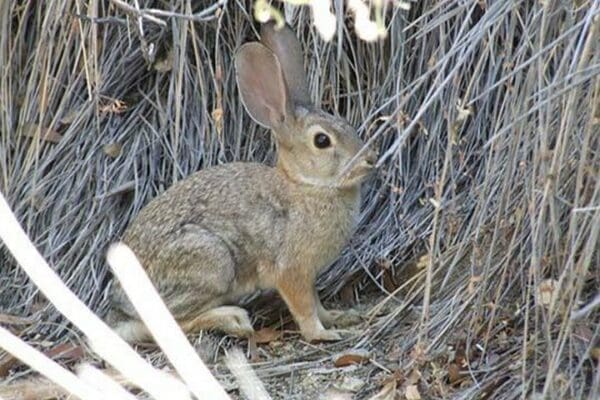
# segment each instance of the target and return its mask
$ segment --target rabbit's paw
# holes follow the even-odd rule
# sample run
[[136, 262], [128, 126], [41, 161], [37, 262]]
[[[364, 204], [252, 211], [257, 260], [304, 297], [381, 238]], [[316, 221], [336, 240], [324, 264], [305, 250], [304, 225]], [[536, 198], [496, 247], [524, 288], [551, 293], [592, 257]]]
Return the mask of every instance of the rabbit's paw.
[[229, 334], [240, 337], [250, 337], [254, 332], [252, 323], [246, 310], [240, 307], [234, 306], [223, 306], [212, 310], [212, 313], [219, 317], [220, 322], [219, 323], [221, 330]]
[[254, 334], [254, 330], [250, 319], [246, 310], [240, 309], [240, 313], [232, 314], [230, 319], [226, 322], [229, 324], [227, 331], [239, 337], [249, 337]]
[[349, 309], [347, 310], [326, 310], [321, 319], [324, 324], [328, 327], [332, 326], [343, 327], [347, 327], [355, 325], [361, 323], [363, 320], [361, 313], [354, 309]]
[[329, 330], [323, 329], [318, 331], [310, 332], [303, 332], [303, 335], [306, 340], [310, 342], [321, 341], [338, 341], [342, 339], [340, 333], [334, 330]]

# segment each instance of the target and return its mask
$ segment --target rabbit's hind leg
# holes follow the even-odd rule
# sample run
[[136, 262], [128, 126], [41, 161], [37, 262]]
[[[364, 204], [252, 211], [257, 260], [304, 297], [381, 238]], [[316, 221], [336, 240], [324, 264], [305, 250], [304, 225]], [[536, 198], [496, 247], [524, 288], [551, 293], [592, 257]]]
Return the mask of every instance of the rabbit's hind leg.
[[151, 334], [147, 328], [144, 323], [138, 320], [130, 319], [132, 320], [123, 321], [117, 324], [113, 329], [122, 339], [128, 343], [136, 343], [151, 342], [153, 339]]
[[[234, 306], [220, 306], [202, 313], [192, 320], [178, 322], [185, 333], [195, 333], [201, 330], [216, 329], [238, 337], [248, 337], [252, 335], [254, 331], [250, 318], [246, 310], [240, 307]], [[113, 330], [128, 343], [138, 343], [152, 341], [152, 336], [142, 321], [132, 319], [118, 323]]]
[[223, 305], [236, 300], [234, 297], [237, 292], [235, 255], [239, 251], [214, 233], [195, 225], [187, 225], [185, 229], [185, 233], [169, 241], [157, 258], [160, 268], [152, 271], [160, 294], [185, 333], [194, 333], [204, 329], [217, 329], [238, 336], [247, 336], [254, 332], [247, 311], [239, 307]]
[[[254, 332], [250, 318], [247, 311], [240, 307], [234, 306], [220, 306], [204, 312], [191, 320], [183, 321], [177, 321], [185, 333], [195, 333], [201, 330], [208, 329], [216, 329], [229, 334], [240, 337], [250, 337]], [[116, 324], [113, 329], [124, 340], [129, 343], [139, 343], [152, 341], [152, 335], [144, 323], [138, 320], [133, 319], [129, 319]]]
[[[185, 333], [196, 333], [201, 330], [216, 329], [238, 337], [248, 337], [252, 335], [254, 331], [250, 318], [246, 310], [240, 307], [234, 306], [220, 306], [204, 312], [190, 320], [177, 322]], [[151, 334], [143, 322], [134, 319], [130, 319], [119, 322], [112, 329], [128, 343], [134, 343], [151, 342], [153, 339]]]
[[[171, 313], [186, 333], [191, 332], [188, 328], [203, 329], [217, 327], [230, 332], [249, 332], [251, 325], [247, 313], [239, 307], [218, 307], [229, 301], [235, 285], [235, 262], [232, 255], [236, 253], [220, 237], [197, 225], [188, 224], [171, 237], [162, 237], [162, 243], [155, 245], [162, 249], [151, 258], [146, 259], [146, 271], [162, 299]], [[135, 310], [120, 287], [117, 284], [111, 294], [112, 309], [109, 313], [109, 323], [122, 338], [131, 343], [152, 340], [152, 337], [145, 325], [140, 321]]]
[[185, 332], [196, 332], [200, 330], [211, 329], [216, 329], [235, 336], [242, 337], [250, 337], [254, 332], [251, 321], [246, 310], [237, 306], [220, 306], [207, 311], [199, 315], [193, 319], [180, 324]]
[[229, 300], [230, 293], [234, 292], [235, 278], [235, 262], [233, 258], [234, 249], [230, 249], [226, 242], [213, 233], [198, 226], [187, 225], [183, 233], [178, 233], [175, 237], [166, 239], [163, 248], [157, 255], [149, 269], [149, 274], [164, 301], [177, 321], [189, 321], [206, 311], [222, 305]]
[[117, 283], [114, 283], [113, 289], [111, 295], [111, 307], [104, 321], [124, 340], [129, 343], [134, 343], [152, 341], [152, 337], [145, 324], [138, 319], [137, 314], [125, 294]]

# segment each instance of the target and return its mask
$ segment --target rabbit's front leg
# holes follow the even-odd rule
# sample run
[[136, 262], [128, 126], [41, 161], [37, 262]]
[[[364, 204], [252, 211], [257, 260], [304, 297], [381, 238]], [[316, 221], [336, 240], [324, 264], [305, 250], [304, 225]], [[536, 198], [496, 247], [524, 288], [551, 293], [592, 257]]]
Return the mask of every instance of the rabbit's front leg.
[[288, 269], [284, 277], [278, 279], [277, 286], [278, 291], [286, 303], [290, 311], [297, 323], [304, 338], [309, 341], [331, 341], [340, 340], [341, 336], [335, 331], [325, 329], [319, 318], [318, 309], [319, 300], [314, 295], [314, 279], [301, 271], [295, 271], [292, 269]]

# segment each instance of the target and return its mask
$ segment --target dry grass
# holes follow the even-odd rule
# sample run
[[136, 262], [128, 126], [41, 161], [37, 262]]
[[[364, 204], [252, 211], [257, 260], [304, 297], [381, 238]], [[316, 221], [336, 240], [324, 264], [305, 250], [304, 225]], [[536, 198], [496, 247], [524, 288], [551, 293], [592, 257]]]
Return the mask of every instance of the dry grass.
[[[362, 136], [380, 148], [380, 171], [367, 187], [360, 229], [340, 259], [321, 277], [320, 284], [328, 297], [386, 299], [383, 315], [375, 315], [360, 334], [337, 346], [369, 348], [374, 352], [371, 368], [384, 377], [395, 371], [399, 390], [416, 385], [426, 398], [525, 398], [538, 394], [546, 398], [598, 398], [600, 382], [599, 362], [600, 316], [597, 305], [584, 313], [576, 312], [596, 299], [600, 285], [598, 234], [600, 227], [600, 40], [600, 1], [445, 1], [425, 0], [413, 3], [410, 12], [396, 9], [390, 17], [388, 39], [378, 43], [361, 43], [350, 28], [341, 24], [332, 42], [326, 44], [311, 26], [309, 9], [289, 7], [289, 16], [308, 52], [307, 62], [313, 99], [353, 121]], [[231, 0], [200, 15], [213, 2], [182, 0], [148, 2], [145, 6], [198, 17], [192, 19], [157, 15], [140, 21], [133, 14], [106, 1], [67, 0], [60, 2], [0, 1], [0, 187], [39, 250], [78, 296], [98, 313], [105, 312], [104, 291], [110, 278], [104, 254], [134, 215], [158, 193], [199, 168], [235, 160], [273, 161], [273, 144], [268, 134], [247, 117], [236, 93], [232, 56], [235, 47], [255, 36], [249, 2]], [[27, 339], [62, 340], [73, 333], [1, 247], [0, 252], [0, 311], [33, 319], [34, 323], [10, 326]], [[284, 376], [322, 366], [336, 346], [281, 355], [253, 367], [268, 385]], [[365, 398], [380, 388], [375, 380], [359, 391], [356, 398]]]

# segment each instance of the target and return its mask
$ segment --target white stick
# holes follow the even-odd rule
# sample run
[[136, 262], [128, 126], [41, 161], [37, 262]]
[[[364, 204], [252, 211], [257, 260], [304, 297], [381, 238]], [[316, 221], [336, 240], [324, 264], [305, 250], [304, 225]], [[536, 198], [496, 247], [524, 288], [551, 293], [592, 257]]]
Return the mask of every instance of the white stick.
[[[32, 347], [6, 329], [0, 326], [0, 346], [15, 357], [27, 364], [33, 369], [50, 379], [70, 393], [84, 400], [103, 400], [105, 397], [94, 387], [88, 384], [69, 371], [65, 369], [36, 349]], [[116, 399], [125, 399], [121, 397], [112, 397]]]
[[82, 303], [66, 286], [58, 276], [48, 265], [24, 232], [9, 207], [4, 197], [0, 193], [0, 237], [23, 269], [40, 290], [54, 305], [61, 312], [87, 336], [92, 347], [99, 355], [113, 366], [132, 382], [159, 400], [165, 399], [189, 399], [189, 394], [183, 384], [174, 378], [154, 368], [143, 360], [137, 353]]
[[107, 255], [108, 262], [134, 307], [156, 341], [193, 394], [199, 399], [231, 399], [202, 361], [181, 330], [179, 326], [154, 288], [150, 280], [135, 255], [125, 244], [118, 243], [111, 246]]
[[100, 389], [103, 394], [103, 398], [108, 399], [136, 400], [136, 397], [134, 396], [120, 385], [108, 375], [89, 364], [85, 364], [78, 367], [78, 376], [84, 381], [88, 383], [95, 388]]
[[225, 360], [227, 366], [235, 377], [243, 394], [250, 400], [269, 400], [271, 399], [262, 383], [251, 368], [241, 350], [235, 348], [229, 351]]

